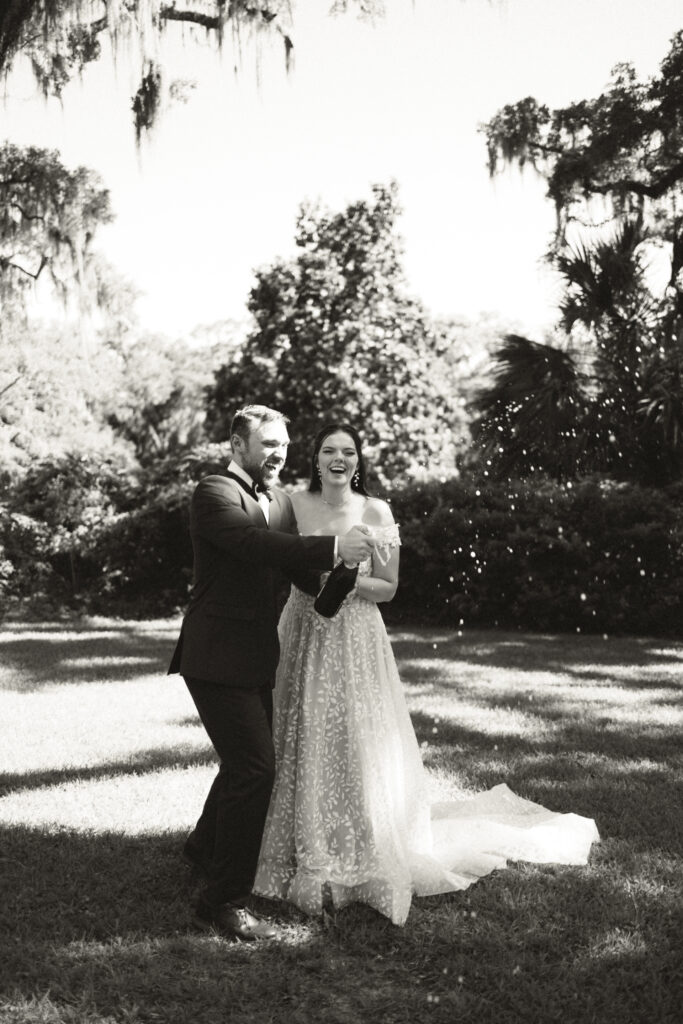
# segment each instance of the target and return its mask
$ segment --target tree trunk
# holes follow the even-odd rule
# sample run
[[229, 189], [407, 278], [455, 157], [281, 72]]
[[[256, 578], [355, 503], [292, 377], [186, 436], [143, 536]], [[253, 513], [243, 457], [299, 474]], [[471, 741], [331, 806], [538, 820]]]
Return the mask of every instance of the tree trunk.
[[72, 596], [75, 597], [77, 593], [78, 587], [75, 562], [74, 548], [72, 543], [69, 549], [69, 558], [72, 592]]

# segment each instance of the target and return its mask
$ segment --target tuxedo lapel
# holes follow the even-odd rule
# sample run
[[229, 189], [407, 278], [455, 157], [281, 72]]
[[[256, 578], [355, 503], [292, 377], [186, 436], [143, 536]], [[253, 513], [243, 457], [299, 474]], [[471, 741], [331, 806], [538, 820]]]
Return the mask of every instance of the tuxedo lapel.
[[227, 470], [226, 470], [224, 475], [228, 478], [238, 483], [243, 490], [255, 501], [256, 501], [252, 487], [241, 477]]
[[231, 482], [239, 485], [239, 493], [242, 506], [256, 526], [265, 521], [258, 499], [254, 495], [252, 489], [244, 479], [229, 471], [225, 471], [224, 477]]

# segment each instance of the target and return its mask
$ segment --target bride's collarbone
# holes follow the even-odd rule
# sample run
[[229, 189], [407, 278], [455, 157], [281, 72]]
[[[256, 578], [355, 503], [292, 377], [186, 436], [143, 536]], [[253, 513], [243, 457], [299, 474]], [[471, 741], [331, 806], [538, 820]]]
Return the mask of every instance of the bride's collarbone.
[[363, 495], [355, 494], [340, 507], [336, 508], [332, 505], [323, 501], [321, 495], [306, 494], [296, 511], [300, 531], [303, 533], [324, 535], [328, 533], [343, 535], [354, 526], [364, 522], [369, 526], [376, 527], [377, 524], [370, 521], [366, 522], [369, 500]]
[[341, 513], [323, 514], [305, 517], [300, 520], [299, 525], [303, 532], [307, 533], [343, 535], [359, 522], [359, 516], [347, 513]]

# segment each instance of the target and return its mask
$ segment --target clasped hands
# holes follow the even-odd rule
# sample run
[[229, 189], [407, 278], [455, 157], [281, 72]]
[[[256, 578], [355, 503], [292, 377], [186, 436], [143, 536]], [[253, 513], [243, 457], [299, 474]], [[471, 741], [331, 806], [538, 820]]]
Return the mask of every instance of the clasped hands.
[[351, 566], [356, 565], [374, 553], [375, 547], [375, 542], [370, 528], [364, 524], [358, 524], [351, 528], [345, 535], [338, 538], [338, 544], [337, 553], [346, 565]]

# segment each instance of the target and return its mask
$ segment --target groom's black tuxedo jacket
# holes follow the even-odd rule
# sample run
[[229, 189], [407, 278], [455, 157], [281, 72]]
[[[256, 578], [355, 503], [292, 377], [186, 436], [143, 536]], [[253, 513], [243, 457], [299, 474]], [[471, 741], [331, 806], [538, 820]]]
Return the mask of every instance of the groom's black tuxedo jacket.
[[190, 529], [194, 556], [193, 585], [187, 610], [169, 670], [187, 677], [242, 687], [259, 687], [273, 682], [279, 655], [276, 590], [278, 571], [310, 592], [317, 581], [312, 572], [332, 569], [334, 561], [334, 537], [298, 537], [293, 509], [287, 493], [273, 489], [268, 525], [257, 500], [234, 475], [204, 477], [193, 494], [190, 515]]

